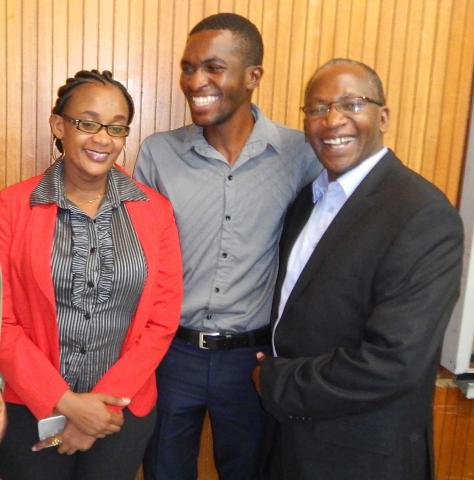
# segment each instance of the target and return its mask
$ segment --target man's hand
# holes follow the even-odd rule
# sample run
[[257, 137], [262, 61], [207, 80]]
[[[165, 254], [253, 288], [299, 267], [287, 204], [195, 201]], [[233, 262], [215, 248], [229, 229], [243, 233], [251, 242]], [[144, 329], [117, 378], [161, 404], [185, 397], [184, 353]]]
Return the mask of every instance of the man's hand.
[[68, 391], [61, 397], [54, 410], [64, 415], [77, 427], [85, 434], [98, 438], [102, 438], [107, 435], [120, 431], [124, 421], [122, 412], [112, 412], [107, 406], [115, 406], [124, 407], [130, 403], [130, 399], [121, 398], [99, 393], [76, 393]]
[[256, 390], [260, 396], [261, 393], [260, 380], [260, 373], [261, 365], [266, 358], [266, 355], [262, 352], [258, 352], [256, 355], [259, 364], [252, 372], [252, 379], [254, 383]]
[[6, 405], [3, 399], [3, 395], [0, 391], [0, 442], [3, 437], [5, 433], [7, 425], [7, 416]]
[[57, 446], [58, 453], [71, 455], [79, 451], [85, 451], [91, 448], [96, 440], [95, 436], [91, 436], [84, 433], [77, 427], [72, 422], [68, 421], [63, 432], [54, 436], [39, 442], [34, 445], [32, 449], [34, 451], [39, 451], [45, 448], [48, 448], [52, 446]]

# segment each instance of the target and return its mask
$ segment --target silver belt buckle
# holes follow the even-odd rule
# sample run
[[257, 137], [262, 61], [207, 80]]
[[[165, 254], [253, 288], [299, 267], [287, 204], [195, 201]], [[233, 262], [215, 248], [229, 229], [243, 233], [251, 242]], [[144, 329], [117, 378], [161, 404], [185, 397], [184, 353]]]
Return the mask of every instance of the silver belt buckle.
[[199, 348], [204, 349], [209, 349], [209, 348], [205, 346], [205, 341], [204, 336], [218, 336], [221, 334], [218, 332], [199, 332]]

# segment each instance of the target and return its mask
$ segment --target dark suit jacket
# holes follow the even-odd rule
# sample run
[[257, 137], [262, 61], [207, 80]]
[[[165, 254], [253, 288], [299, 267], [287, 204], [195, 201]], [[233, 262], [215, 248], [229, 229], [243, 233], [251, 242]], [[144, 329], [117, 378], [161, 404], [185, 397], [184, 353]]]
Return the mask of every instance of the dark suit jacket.
[[[439, 190], [405, 166], [389, 151], [362, 182], [339, 212], [312, 254], [290, 296], [275, 331], [274, 339], [278, 357], [265, 360], [261, 372], [262, 399], [265, 409], [272, 415], [264, 443], [264, 478], [296, 480], [425, 480], [432, 476], [432, 397], [443, 335], [459, 290], [462, 254], [462, 224], [458, 214]], [[274, 313], [278, 310], [280, 288], [285, 275], [288, 256], [313, 207], [311, 185], [299, 195], [289, 213], [281, 242], [281, 263], [274, 302]]]

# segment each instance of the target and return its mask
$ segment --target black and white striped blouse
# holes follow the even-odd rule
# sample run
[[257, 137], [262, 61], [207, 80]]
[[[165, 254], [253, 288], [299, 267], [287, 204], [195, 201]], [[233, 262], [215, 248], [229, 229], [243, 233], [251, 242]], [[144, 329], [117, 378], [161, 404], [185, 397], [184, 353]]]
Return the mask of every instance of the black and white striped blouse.
[[51, 267], [55, 293], [59, 334], [61, 374], [74, 392], [88, 392], [119, 357], [124, 339], [136, 309], [143, 287], [147, 272], [145, 256], [123, 201], [147, 201], [147, 197], [126, 174], [113, 167], [108, 176], [107, 191], [96, 216], [93, 220], [66, 198], [63, 186], [63, 162], [59, 160], [47, 170], [31, 196], [31, 205], [56, 203], [59, 207], [51, 255]]

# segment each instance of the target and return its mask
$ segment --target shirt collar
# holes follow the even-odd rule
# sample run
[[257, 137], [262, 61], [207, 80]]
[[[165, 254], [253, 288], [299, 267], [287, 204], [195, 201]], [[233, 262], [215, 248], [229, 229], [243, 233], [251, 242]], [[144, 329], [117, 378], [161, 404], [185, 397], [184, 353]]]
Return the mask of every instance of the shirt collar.
[[[335, 182], [341, 186], [347, 198], [354, 192], [357, 187], [364, 179], [387, 152], [389, 150], [385, 147], [366, 159], [357, 166], [339, 177]], [[320, 200], [327, 191], [329, 186], [328, 174], [325, 168], [318, 177], [314, 181], [312, 186], [313, 196], [313, 202], [315, 203]]]
[[[277, 153], [280, 153], [282, 147], [280, 137], [276, 125], [264, 116], [260, 109], [255, 105], [251, 103], [251, 110], [255, 119], [255, 123], [251, 134], [246, 143], [245, 148], [250, 149], [251, 156], [255, 156], [263, 152], [269, 145], [274, 148]], [[193, 149], [200, 153], [205, 152], [205, 156], [212, 156], [208, 154], [214, 149], [208, 143], [203, 134], [203, 127], [192, 124], [187, 127], [184, 142], [184, 150], [187, 151]]]
[[[62, 159], [59, 159], [46, 170], [38, 185], [34, 189], [30, 197], [30, 206], [42, 204], [56, 203], [60, 208], [68, 208], [68, 203], [64, 191], [63, 176], [64, 164]], [[125, 172], [118, 168], [114, 167], [108, 173], [107, 190], [106, 196], [113, 207], [118, 207], [121, 202], [128, 201], [148, 200], [147, 196], [134, 182]]]

